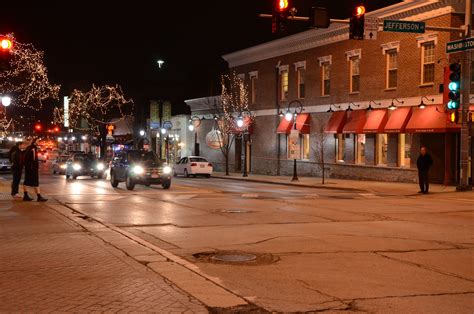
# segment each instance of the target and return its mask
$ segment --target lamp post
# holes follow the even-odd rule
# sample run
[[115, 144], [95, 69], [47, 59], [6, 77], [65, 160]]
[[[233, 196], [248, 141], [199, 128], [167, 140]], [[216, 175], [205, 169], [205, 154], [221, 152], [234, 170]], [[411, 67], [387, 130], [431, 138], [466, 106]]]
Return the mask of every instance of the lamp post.
[[201, 124], [201, 119], [197, 116], [192, 116], [189, 120], [189, 125], [188, 127], [189, 131], [194, 132], [194, 154], [195, 156], [199, 156], [200, 152], [200, 149], [198, 141], [198, 136], [197, 131]]
[[[283, 115], [285, 119], [289, 122], [293, 119], [293, 130], [297, 131], [296, 119], [298, 115], [302, 113], [304, 109], [303, 105], [300, 101], [296, 100], [292, 100], [294, 101], [289, 102], [287, 109], [285, 113], [281, 112], [278, 114], [281, 116]], [[297, 173], [297, 155], [294, 151], [293, 154], [293, 176], [291, 180], [293, 182], [299, 181]], [[293, 147], [293, 152], [297, 143], [294, 143], [295, 139], [292, 137], [295, 136], [290, 134], [290, 142]], [[291, 106], [296, 106], [292, 109]], [[295, 133], [292, 134], [296, 134], [296, 131]], [[298, 141], [298, 139], [295, 140]]]
[[[242, 141], [244, 153], [243, 157], [242, 170], [242, 176], [244, 177], [248, 177], [247, 164], [247, 160], [248, 156], [247, 151], [248, 133], [249, 123], [250, 119], [248, 119], [252, 114], [248, 111], [243, 111], [236, 119], [236, 124], [238, 129], [243, 131], [241, 133], [243, 141]], [[246, 119], [247, 117], [247, 121], [246, 123]]]

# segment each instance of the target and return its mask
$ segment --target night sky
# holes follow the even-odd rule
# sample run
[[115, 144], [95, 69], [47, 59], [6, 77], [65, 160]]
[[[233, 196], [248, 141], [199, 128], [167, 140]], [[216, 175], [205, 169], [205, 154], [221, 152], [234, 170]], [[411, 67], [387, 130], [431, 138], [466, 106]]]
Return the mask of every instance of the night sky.
[[[62, 85], [61, 95], [66, 95], [74, 88], [87, 89], [92, 83], [103, 84], [121, 84], [126, 94], [133, 98], [137, 106], [147, 106], [149, 99], [171, 99], [174, 104], [174, 113], [186, 112], [183, 100], [218, 93], [217, 86], [218, 77], [227, 67], [220, 55], [273, 39], [270, 20], [258, 18], [258, 13], [271, 13], [271, 0], [259, 0], [232, 1], [228, 0], [188, 1], [137, 0], [124, 2], [103, 0], [37, 1], [2, 1], [2, 12], [0, 22], [0, 34], [13, 32], [19, 41], [32, 43], [39, 49], [44, 50], [51, 80]], [[313, 1], [319, 6], [328, 6], [333, 18], [343, 18], [349, 16], [355, 0], [335, 0], [331, 1]], [[300, 15], [307, 15], [312, 0], [293, 1]], [[365, 1], [368, 11], [397, 2], [393, 0]], [[306, 30], [306, 25], [296, 21], [292, 27], [292, 31]], [[165, 60], [164, 68], [160, 70], [156, 62], [157, 58]]]

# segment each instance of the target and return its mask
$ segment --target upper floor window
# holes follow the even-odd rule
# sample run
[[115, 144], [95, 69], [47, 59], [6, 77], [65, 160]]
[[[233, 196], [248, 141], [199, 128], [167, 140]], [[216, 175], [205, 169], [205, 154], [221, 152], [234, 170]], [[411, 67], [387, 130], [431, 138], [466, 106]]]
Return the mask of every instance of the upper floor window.
[[326, 62], [322, 64], [322, 96], [325, 96], [330, 95], [330, 62]]
[[386, 52], [386, 60], [387, 64], [386, 66], [387, 70], [386, 79], [386, 88], [388, 89], [392, 89], [397, 87], [397, 80], [398, 58], [398, 53], [396, 49], [393, 49]]
[[298, 88], [298, 98], [303, 99], [301, 98], [305, 98], [305, 68], [303, 67], [298, 67], [297, 70], [297, 76], [298, 82], [297, 80]]
[[287, 100], [288, 98], [288, 69], [283, 69], [285, 70], [281, 70], [280, 75], [280, 84], [281, 84], [280, 88], [281, 92], [280, 99], [283, 100]]
[[432, 40], [432, 42], [427, 42], [422, 44], [421, 49], [422, 47], [422, 66], [421, 70], [422, 84], [429, 84], [434, 82], [435, 74], [435, 44]]
[[350, 92], [353, 93], [359, 92], [360, 88], [360, 72], [359, 74], [360, 59], [358, 56], [354, 56], [349, 59], [350, 61]]
[[256, 72], [251, 72], [250, 75], [250, 84], [251, 102], [252, 104], [256, 104], [257, 102], [257, 84], [258, 76]]

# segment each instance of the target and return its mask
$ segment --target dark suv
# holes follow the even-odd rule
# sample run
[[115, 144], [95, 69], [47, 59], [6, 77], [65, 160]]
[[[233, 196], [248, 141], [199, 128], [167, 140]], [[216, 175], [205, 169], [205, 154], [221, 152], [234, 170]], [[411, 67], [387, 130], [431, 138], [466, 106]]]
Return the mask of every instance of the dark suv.
[[171, 185], [171, 179], [172, 169], [161, 161], [153, 151], [130, 150], [117, 153], [112, 161], [110, 171], [112, 187], [117, 187], [120, 182], [125, 182], [127, 190], [133, 190], [136, 184], [142, 184], [147, 186], [152, 185], [161, 185], [165, 189], [169, 189]]

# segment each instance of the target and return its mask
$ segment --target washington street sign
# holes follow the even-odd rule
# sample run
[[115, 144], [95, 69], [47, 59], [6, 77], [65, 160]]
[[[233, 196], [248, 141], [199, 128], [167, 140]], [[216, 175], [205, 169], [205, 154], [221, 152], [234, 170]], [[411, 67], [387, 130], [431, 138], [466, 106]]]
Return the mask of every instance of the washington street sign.
[[446, 53], [451, 53], [468, 50], [474, 49], [474, 37], [470, 38], [455, 41], [447, 43], [446, 49]]

